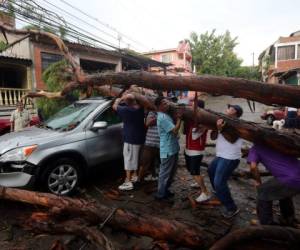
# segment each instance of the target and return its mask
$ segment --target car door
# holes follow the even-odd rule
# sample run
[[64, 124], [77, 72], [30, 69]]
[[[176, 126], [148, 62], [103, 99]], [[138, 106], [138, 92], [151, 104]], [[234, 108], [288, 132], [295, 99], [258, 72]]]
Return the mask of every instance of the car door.
[[122, 156], [122, 124], [121, 120], [114, 110], [110, 107], [109, 107], [96, 117], [93, 122], [106, 121], [108, 126], [106, 128], [95, 130], [93, 130], [90, 128], [86, 130], [86, 146], [88, 155], [89, 165], [96, 165], [104, 161], [115, 159]]

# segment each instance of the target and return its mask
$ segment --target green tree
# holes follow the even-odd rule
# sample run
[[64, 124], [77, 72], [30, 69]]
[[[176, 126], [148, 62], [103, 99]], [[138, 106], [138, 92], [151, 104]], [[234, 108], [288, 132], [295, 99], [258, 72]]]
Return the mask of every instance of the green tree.
[[237, 44], [237, 37], [232, 38], [229, 31], [227, 31], [223, 34], [219, 35], [216, 35], [216, 31], [214, 29], [209, 33], [208, 31], [198, 36], [195, 32], [192, 32], [190, 36], [190, 41], [193, 59], [193, 63], [196, 67], [198, 74], [209, 74], [223, 76], [235, 76], [236, 70], [241, 66], [242, 60], [238, 58], [234, 50]]
[[7, 47], [7, 45], [4, 41], [0, 41], [0, 52], [4, 51]]
[[[73, 72], [67, 69], [69, 66], [65, 60], [52, 64], [44, 71], [42, 78], [46, 86], [46, 90], [52, 92], [58, 92], [62, 90], [66, 84], [70, 81], [72, 77], [70, 72]], [[71, 103], [66, 98], [60, 99], [55, 99], [39, 98], [37, 101], [37, 106], [41, 111], [45, 119], [47, 119], [61, 109]], [[78, 99], [79, 94], [78, 91], [75, 91], [68, 96], [71, 100]]]
[[250, 66], [240, 66], [236, 71], [234, 76], [237, 77], [252, 80], [257, 80], [257, 81], [261, 80], [261, 75], [259, 71], [259, 67], [257, 66], [254, 67]]

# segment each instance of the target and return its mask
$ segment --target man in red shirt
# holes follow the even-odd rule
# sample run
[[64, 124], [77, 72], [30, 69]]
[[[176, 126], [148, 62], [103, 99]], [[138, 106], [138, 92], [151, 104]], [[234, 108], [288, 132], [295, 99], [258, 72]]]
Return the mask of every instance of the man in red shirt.
[[[199, 124], [195, 121], [190, 121], [185, 123], [185, 129], [184, 131], [186, 135], [186, 143], [185, 154], [184, 152], [186, 162], [186, 166], [188, 170], [193, 177], [196, 182], [190, 185], [193, 187], [200, 187], [202, 193], [196, 199], [197, 202], [203, 202], [209, 199], [210, 197], [209, 193], [206, 187], [204, 181], [204, 177], [200, 173], [200, 167], [203, 157], [203, 150], [204, 152], [207, 136], [207, 129]], [[204, 101], [198, 100], [197, 104], [199, 108], [204, 108]]]

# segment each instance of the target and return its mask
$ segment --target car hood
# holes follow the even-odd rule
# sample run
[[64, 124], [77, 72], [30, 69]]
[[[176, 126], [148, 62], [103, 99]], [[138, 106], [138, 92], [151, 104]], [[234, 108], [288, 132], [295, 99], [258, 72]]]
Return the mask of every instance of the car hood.
[[0, 154], [2, 154], [14, 148], [31, 145], [35, 144], [39, 145], [50, 141], [60, 137], [62, 136], [62, 133], [48, 129], [41, 128], [35, 127], [30, 127], [18, 132], [14, 132], [6, 134], [2, 136], [0, 136]]

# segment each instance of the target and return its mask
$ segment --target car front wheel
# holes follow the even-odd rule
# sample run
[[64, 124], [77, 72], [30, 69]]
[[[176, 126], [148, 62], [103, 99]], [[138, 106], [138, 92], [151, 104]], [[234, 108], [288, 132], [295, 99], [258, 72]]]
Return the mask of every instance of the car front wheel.
[[73, 194], [80, 182], [81, 178], [81, 172], [76, 162], [71, 159], [67, 158], [61, 158], [56, 161], [52, 164], [49, 165], [43, 176], [42, 181], [44, 187], [47, 191], [57, 195], [68, 195]]

